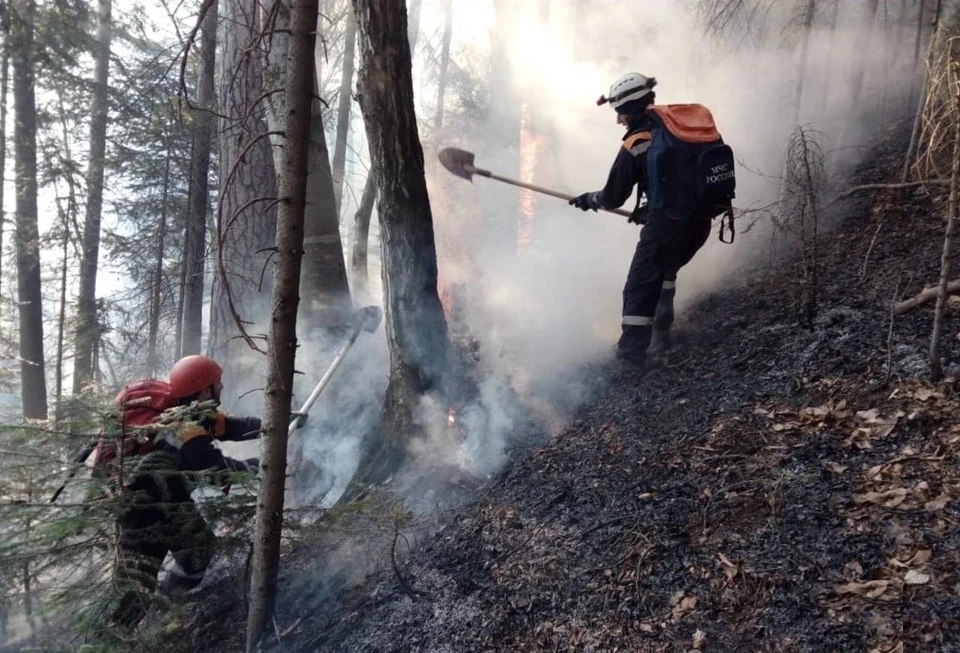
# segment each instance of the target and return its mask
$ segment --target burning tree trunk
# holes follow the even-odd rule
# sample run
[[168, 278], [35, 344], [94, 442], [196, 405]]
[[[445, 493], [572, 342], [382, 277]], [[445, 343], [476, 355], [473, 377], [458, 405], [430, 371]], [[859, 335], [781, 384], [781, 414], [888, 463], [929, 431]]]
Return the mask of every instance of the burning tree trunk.
[[189, 196], [190, 202], [185, 230], [184, 251], [183, 315], [180, 355], [200, 353], [201, 346], [206, 218], [208, 207], [208, 185], [216, 100], [214, 93], [217, 5], [216, 0], [205, 0], [201, 7], [201, 67], [198, 89], [197, 106], [194, 110], [194, 132], [190, 168], [191, 172]]
[[235, 379], [224, 402], [228, 409], [234, 408], [235, 398], [262, 385], [262, 357], [252, 356], [247, 342], [241, 336], [241, 320], [245, 331], [252, 331], [255, 324], [263, 334], [268, 328], [272, 277], [269, 260], [276, 235], [276, 172], [261, 99], [264, 91], [262, 57], [250, 55], [249, 45], [257, 41], [260, 31], [258, 6], [256, 0], [238, 0], [225, 3], [223, 27], [221, 34], [219, 160], [221, 173], [216, 215], [215, 266], [210, 322], [210, 355], [223, 365], [227, 378]]
[[335, 199], [338, 217], [342, 206], [342, 192], [344, 180], [346, 154], [351, 108], [351, 100], [352, 82], [354, 74], [354, 60], [356, 29], [356, 20], [352, 11], [347, 11], [344, 41], [343, 67], [339, 95], [335, 146], [332, 167]]
[[98, 338], [99, 322], [96, 307], [96, 285], [99, 256], [101, 217], [103, 200], [104, 174], [108, 109], [108, 83], [111, 35], [111, 0], [99, 0], [97, 36], [90, 129], [90, 147], [87, 180], [88, 193], [82, 245], [78, 302], [78, 323], [75, 336], [73, 390], [76, 395], [95, 374], [93, 352]]
[[431, 391], [443, 392], [451, 370], [446, 322], [437, 292], [437, 263], [431, 212], [424, 173], [423, 151], [419, 139], [413, 100], [411, 61], [404, 4], [393, 0], [354, 0], [362, 64], [358, 81], [359, 97], [373, 162], [373, 170], [380, 197], [378, 208], [382, 238], [384, 296], [387, 338], [390, 351], [390, 378], [387, 390], [381, 442], [362, 463], [355, 479], [361, 483], [376, 483], [387, 477], [402, 461], [407, 443], [416, 428], [412, 417], [420, 396]]
[[13, 89], [15, 108], [14, 138], [16, 203], [16, 245], [18, 288], [22, 410], [24, 418], [43, 419], [47, 418], [47, 399], [43, 342], [42, 290], [41, 284], [38, 219], [37, 152], [36, 142], [37, 120], [34, 86], [34, 67], [35, 47], [34, 34], [35, 0], [17, 0], [13, 7], [16, 15], [13, 19], [10, 47], [13, 66]]
[[290, 20], [289, 50], [285, 78], [284, 160], [278, 183], [279, 199], [276, 238], [277, 252], [273, 294], [272, 326], [268, 346], [267, 382], [261, 464], [262, 481], [257, 505], [250, 601], [247, 626], [247, 652], [253, 652], [272, 614], [277, 582], [283, 513], [288, 427], [290, 417], [297, 338], [296, 329], [307, 195], [309, 150], [315, 77], [314, 55], [316, 22], [318, 10], [317, 0], [293, 0]]

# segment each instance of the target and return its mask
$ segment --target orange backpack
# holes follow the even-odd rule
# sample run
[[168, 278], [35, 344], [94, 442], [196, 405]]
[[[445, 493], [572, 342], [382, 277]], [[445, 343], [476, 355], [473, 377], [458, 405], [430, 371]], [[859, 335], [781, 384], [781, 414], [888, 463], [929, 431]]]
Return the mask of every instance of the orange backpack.
[[[119, 430], [119, 434], [111, 439], [106, 433], [101, 433], [94, 455], [94, 467], [106, 466], [120, 455], [124, 458], [143, 455], [155, 450], [153, 438], [144, 438], [136, 429], [154, 423], [165, 410], [174, 406], [177, 402], [172, 395], [172, 388], [167, 382], [155, 379], [142, 379], [127, 385], [115, 397], [114, 402]], [[121, 443], [121, 452], [117, 450], [117, 442]]]

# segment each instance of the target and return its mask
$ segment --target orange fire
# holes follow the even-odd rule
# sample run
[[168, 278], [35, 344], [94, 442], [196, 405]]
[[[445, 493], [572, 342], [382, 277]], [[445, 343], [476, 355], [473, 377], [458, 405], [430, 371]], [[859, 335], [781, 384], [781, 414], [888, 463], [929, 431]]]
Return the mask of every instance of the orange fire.
[[[524, 102], [521, 107], [519, 149], [520, 167], [520, 179], [527, 183], [534, 183], [539, 155], [545, 146], [544, 138], [537, 132], [534, 120], [528, 104]], [[529, 245], [533, 239], [534, 223], [534, 204], [535, 196], [533, 191], [522, 189], [521, 193], [517, 243], [517, 255], [521, 254]]]

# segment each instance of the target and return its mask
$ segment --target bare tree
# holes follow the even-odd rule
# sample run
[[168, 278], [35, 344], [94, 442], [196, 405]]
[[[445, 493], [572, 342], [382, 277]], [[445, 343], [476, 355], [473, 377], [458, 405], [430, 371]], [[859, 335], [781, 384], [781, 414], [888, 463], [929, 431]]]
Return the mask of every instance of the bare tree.
[[351, 109], [352, 82], [354, 75], [354, 60], [356, 32], [356, 20], [352, 11], [346, 11], [346, 27], [344, 37], [344, 46], [341, 80], [338, 103], [336, 136], [332, 168], [335, 198], [338, 216], [342, 206], [342, 192], [344, 180], [346, 155]]
[[34, 0], [17, 0], [12, 6], [14, 14], [11, 18], [11, 50], [15, 112], [14, 138], [16, 203], [16, 250], [17, 262], [22, 409], [24, 418], [43, 419], [47, 418], [47, 398], [43, 341], [43, 323], [38, 220], [37, 151], [37, 117], [34, 84], [35, 47], [34, 26], [36, 7]]
[[206, 220], [209, 202], [208, 187], [216, 101], [214, 86], [216, 51], [217, 0], [204, 0], [200, 9], [201, 43], [200, 47], [201, 65], [196, 106], [193, 110], [194, 132], [190, 168], [191, 174], [189, 195], [190, 201], [184, 236], [184, 259], [182, 285], [183, 304], [180, 355], [200, 353], [202, 332], [202, 310], [203, 306]]
[[314, 60], [318, 7], [317, 0], [293, 0], [290, 14], [287, 62], [285, 74], [284, 159], [278, 182], [277, 257], [274, 279], [271, 333], [268, 342], [267, 384], [263, 426], [261, 469], [262, 480], [257, 504], [250, 600], [247, 625], [247, 652], [253, 652], [272, 614], [277, 583], [284, 499], [288, 426], [290, 417], [297, 339], [297, 319], [306, 209], [312, 109], [316, 76]]
[[943, 325], [944, 308], [949, 295], [948, 288], [952, 267], [954, 231], [958, 217], [958, 197], [960, 182], [960, 64], [955, 53], [955, 46], [960, 37], [953, 37], [948, 40], [946, 46], [945, 64], [942, 68], [950, 106], [948, 123], [953, 127], [950, 192], [945, 218], [946, 224], [941, 257], [941, 270], [934, 316], [934, 322], [930, 348], [931, 370], [933, 378], [939, 381], [944, 377], [940, 348]]
[[83, 231], [78, 302], [77, 326], [75, 336], [73, 390], [76, 395], [98, 374], [94, 366], [94, 351], [99, 335], [99, 323], [96, 300], [96, 285], [99, 260], [101, 218], [102, 214], [109, 92], [109, 66], [112, 29], [112, 0], [98, 0], [97, 41], [94, 59], [95, 63], [90, 128], [90, 146], [87, 176], [87, 200]]
[[352, 243], [351, 268], [353, 274], [354, 292], [359, 295], [365, 295], [368, 291], [369, 280], [368, 271], [369, 228], [373, 210], [376, 202], [377, 190], [374, 177], [371, 171], [366, 178], [359, 205], [354, 217], [354, 235]]
[[7, 104], [10, 50], [10, 32], [8, 10], [5, 8], [0, 11], [0, 38], [2, 38], [2, 52], [0, 52], [0, 280], [2, 276], [3, 232], [5, 224], [5, 217], [4, 190], [6, 178], [5, 174], [7, 153]]
[[220, 40], [219, 104], [221, 113], [219, 135], [220, 186], [216, 214], [215, 265], [210, 330], [210, 355], [223, 364], [226, 376], [232, 379], [230, 396], [223, 399], [226, 407], [231, 408], [239, 395], [262, 385], [262, 359], [259, 354], [251, 356], [249, 344], [242, 336], [241, 329], [254, 339], [266, 331], [269, 321], [272, 274], [269, 260], [276, 237], [276, 172], [262, 101], [264, 88], [262, 55], [254, 46], [262, 33], [256, 0], [236, 0], [225, 4]]
[[[304, 259], [302, 265], [302, 290], [305, 301], [301, 311], [301, 319], [306, 327], [336, 328], [346, 323], [352, 306], [340, 233], [331, 167], [323, 123], [322, 110], [315, 70], [314, 74], [308, 157], [309, 155], [304, 244]], [[264, 5], [264, 14], [271, 17], [270, 25], [263, 26], [271, 31], [264, 71], [264, 94], [267, 105], [267, 121], [271, 132], [279, 134], [285, 112], [285, 94], [278, 91], [285, 88], [284, 65], [287, 59], [288, 41], [286, 25], [290, 22], [290, 8], [282, 2], [275, 0]], [[274, 157], [279, 170], [279, 149], [275, 148]]]
[[151, 278], [149, 311], [147, 368], [149, 376], [157, 373], [159, 368], [158, 345], [161, 305], [162, 286], [164, 281], [164, 270], [163, 266], [166, 241], [168, 201], [170, 188], [171, 166], [172, 154], [168, 146], [165, 158], [161, 213], [155, 247], [155, 251]]
[[355, 479], [360, 483], [379, 483], [402, 462], [408, 440], [417, 430], [412, 417], [420, 396], [428, 392], [444, 392], [452, 371], [446, 322], [437, 292], [437, 262], [431, 211], [424, 173], [424, 162], [414, 109], [411, 60], [404, 3], [393, 0], [353, 0], [357, 16], [361, 65], [358, 81], [358, 93], [373, 161], [373, 172], [379, 192], [378, 210], [381, 229], [387, 341], [390, 349], [390, 378], [387, 390], [381, 440], [362, 463]]

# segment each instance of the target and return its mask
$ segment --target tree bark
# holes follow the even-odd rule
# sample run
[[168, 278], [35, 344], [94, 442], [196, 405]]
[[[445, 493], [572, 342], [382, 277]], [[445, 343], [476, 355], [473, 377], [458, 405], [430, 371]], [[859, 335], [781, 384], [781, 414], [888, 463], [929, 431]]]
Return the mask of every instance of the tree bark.
[[255, 648], [273, 612], [277, 582], [283, 514], [288, 426], [290, 417], [297, 341], [297, 319], [306, 209], [310, 133], [312, 129], [315, 79], [314, 51], [316, 38], [317, 0], [292, 0], [289, 43], [285, 80], [284, 161], [278, 181], [277, 260], [274, 279], [272, 321], [268, 346], [267, 381], [260, 469], [262, 481], [257, 504], [250, 601], [247, 625], [247, 652], [251, 653]]
[[363, 484], [381, 482], [401, 464], [409, 440], [417, 431], [412, 417], [420, 396], [428, 392], [447, 393], [451, 367], [446, 322], [437, 291], [437, 263], [432, 217], [424, 171], [424, 160], [415, 116], [408, 31], [403, 3], [392, 0], [353, 0], [358, 22], [358, 39], [362, 62], [358, 80], [359, 100], [369, 141], [374, 174], [379, 193], [378, 210], [381, 228], [386, 332], [390, 353], [390, 377], [386, 394], [382, 439], [359, 467], [355, 480]]
[[184, 259], [183, 318], [180, 355], [199, 354], [201, 349], [206, 219], [208, 208], [208, 188], [216, 99], [214, 92], [214, 83], [216, 52], [217, 1], [203, 3], [206, 12], [202, 15], [201, 57], [201, 67], [196, 106], [193, 110], [194, 120], [194, 143], [191, 160], [190, 200], [184, 238]]
[[374, 176], [371, 169], [366, 179], [361, 199], [355, 217], [354, 237], [352, 247], [351, 269], [353, 273], [355, 295], [366, 296], [369, 290], [368, 261], [368, 247], [370, 222], [377, 195], [377, 189]]
[[[262, 57], [250, 55], [249, 46], [261, 32], [256, 0], [239, 0], [226, 3], [220, 41], [220, 119], [219, 138], [220, 183], [216, 216], [215, 267], [210, 328], [210, 355], [220, 363], [229, 382], [223, 400], [225, 409], [236, 410], [239, 396], [263, 386], [262, 356], [252, 352], [247, 342], [241, 338], [237, 318], [242, 320], [244, 329], [252, 336], [264, 335], [269, 328], [270, 297], [272, 286], [272, 266], [269, 261], [276, 234], [277, 177], [261, 100], [264, 90]], [[250, 395], [258, 404], [264, 395], [257, 393]]]
[[[306, 212], [304, 230], [304, 257], [301, 268], [301, 286], [304, 302], [300, 311], [301, 321], [305, 328], [337, 329], [347, 322], [352, 307], [339, 226], [329, 154], [327, 147], [316, 75], [314, 70], [308, 158], [309, 178], [307, 182]], [[285, 88], [284, 66], [289, 46], [285, 30], [290, 18], [288, 6], [281, 4], [277, 12], [276, 25], [265, 64], [264, 83], [267, 96], [267, 120], [271, 131], [281, 133], [283, 116], [286, 112], [284, 94], [270, 91]], [[279, 170], [281, 166], [279, 148], [274, 148], [275, 162]], [[269, 15], [273, 9], [267, 5], [264, 10]]]
[[[4, 10], [0, 15], [0, 36], [2, 36], [2, 55], [0, 55], [0, 283], [2, 283], [3, 232], [5, 225], [5, 209], [4, 196], [7, 146], [7, 108], [10, 44], [9, 18]], [[0, 314], [2, 314], [2, 306], [0, 306]]]
[[941, 258], [941, 272], [934, 315], [934, 322], [930, 348], [931, 370], [933, 379], [939, 382], [944, 376], [940, 348], [944, 309], [947, 301], [949, 280], [952, 264], [953, 236], [957, 219], [959, 184], [960, 186], [960, 89], [956, 86], [960, 76], [960, 63], [954, 58], [953, 49], [955, 41], [950, 41], [951, 50], [948, 62], [949, 69], [948, 74], [952, 82], [949, 87], [954, 91], [952, 117], [954, 129], [954, 138], [951, 183], [946, 219], [946, 225]]
[[154, 258], [154, 264], [152, 277], [149, 315], [147, 373], [151, 376], [159, 372], [158, 345], [162, 287], [163, 281], [163, 265], [166, 240], [167, 218], [167, 213], [170, 179], [171, 153], [169, 147], [166, 153], [165, 162], [161, 212]]
[[100, 236], [103, 196], [109, 93], [109, 65], [112, 30], [112, 0], [98, 0], [97, 41], [94, 59], [95, 63], [91, 109], [89, 161], [87, 175], [87, 200], [82, 241], [78, 303], [77, 326], [75, 334], [73, 393], [78, 395], [96, 375], [93, 353], [99, 334], [99, 319], [96, 300], [96, 284], [99, 261]]
[[22, 409], [24, 418], [47, 419], [47, 396], [43, 342], [42, 292], [41, 282], [38, 217], [37, 152], [36, 140], [37, 121], [34, 85], [34, 61], [35, 53], [34, 30], [35, 0], [16, 0], [12, 27], [11, 54], [13, 65], [13, 89], [15, 109], [14, 139], [16, 203], [16, 250], [17, 262]]
[[332, 166], [335, 198], [338, 217], [342, 207], [342, 196], [344, 180], [346, 155], [351, 109], [352, 82], [354, 74], [354, 60], [356, 29], [356, 20], [352, 11], [348, 11], [346, 17], [346, 28], [344, 38], [343, 66], [339, 96], [337, 124], [335, 146]]

